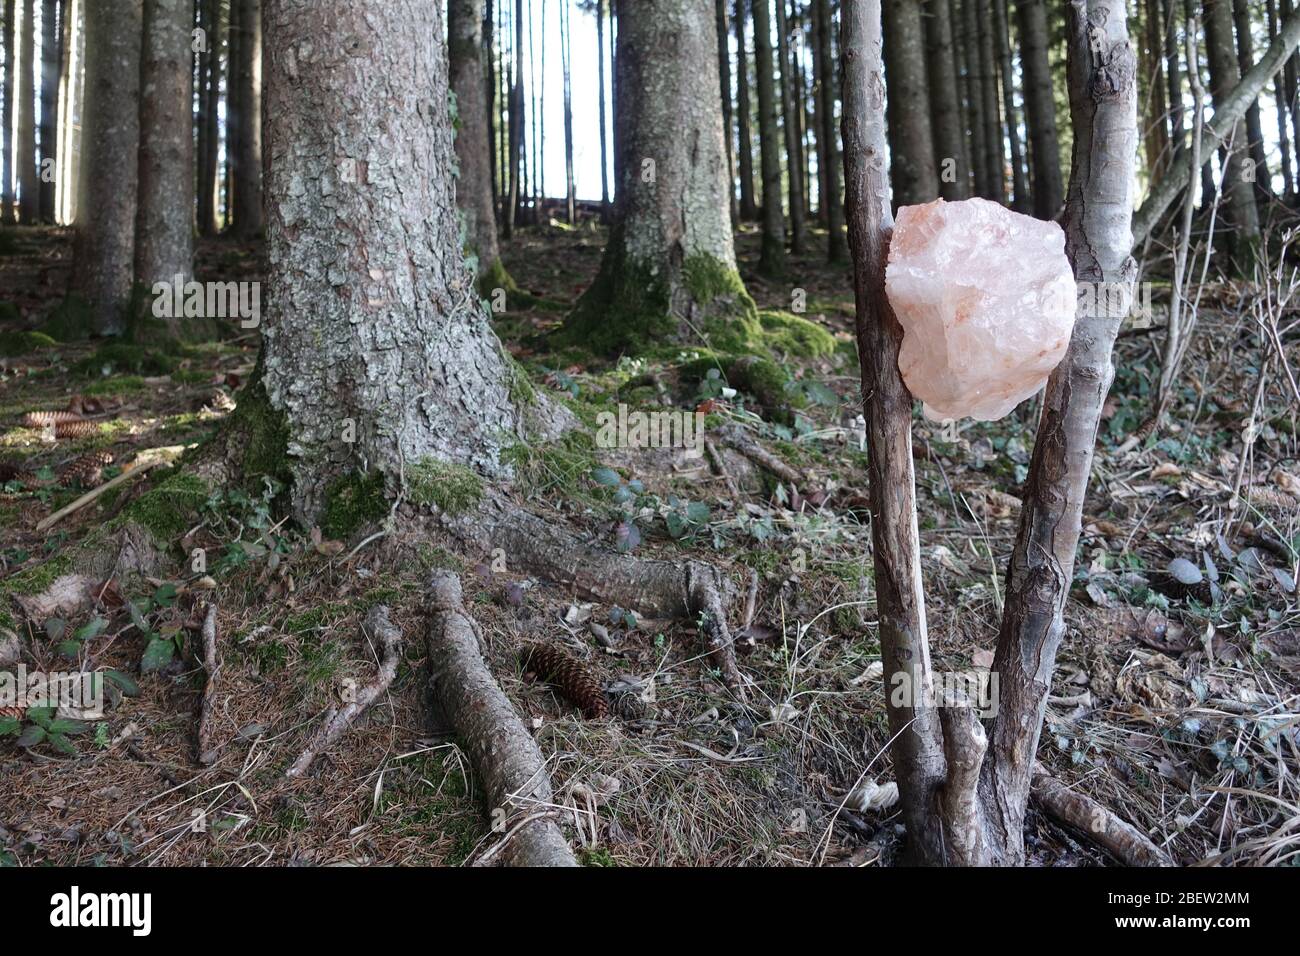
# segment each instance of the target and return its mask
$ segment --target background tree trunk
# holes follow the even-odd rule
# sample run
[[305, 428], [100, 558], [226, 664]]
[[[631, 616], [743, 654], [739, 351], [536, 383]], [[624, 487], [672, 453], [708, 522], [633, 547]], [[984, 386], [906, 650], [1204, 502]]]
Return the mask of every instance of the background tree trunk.
[[42, 223], [52, 224], [56, 222], [56, 195], [58, 144], [58, 103], [61, 68], [58, 23], [58, 0], [42, 0], [42, 22], [40, 150], [39, 218]]
[[1164, 81], [1162, 32], [1160, 24], [1160, 0], [1142, 0], [1142, 42], [1138, 44], [1140, 77], [1147, 90], [1141, 99], [1146, 112], [1142, 122], [1142, 136], [1146, 154], [1148, 176], [1153, 179], [1160, 176], [1171, 160], [1167, 124], [1166, 88]]
[[[1285, 69], [1274, 74], [1274, 100], [1278, 126], [1280, 162], [1285, 196], [1289, 199], [1295, 196], [1295, 180], [1293, 174], [1292, 158], [1288, 120], [1289, 105], [1285, 93]], [[1268, 36], [1270, 43], [1277, 37], [1278, 29], [1276, 0], [1267, 0]]]
[[5, 55], [3, 108], [0, 112], [0, 119], [3, 123], [3, 154], [0, 158], [0, 164], [3, 168], [3, 180], [0, 198], [0, 216], [6, 224], [13, 224], [17, 219], [16, 192], [17, 181], [14, 168], [14, 117], [15, 97], [13, 93], [17, 82], [16, 56], [17, 32], [17, 15], [16, 0], [4, 0], [4, 45]]
[[759, 270], [766, 277], [777, 278], [783, 275], [785, 267], [785, 238], [780, 155], [781, 145], [777, 129], [780, 106], [775, 92], [773, 52], [771, 42], [770, 0], [750, 0], [752, 12], [758, 100], [762, 189], [762, 240]]
[[1025, 104], [1033, 167], [1033, 214], [1040, 219], [1054, 219], [1060, 212], [1065, 199], [1061, 168], [1055, 102], [1048, 53], [1049, 38], [1045, 0], [1017, 0], [1018, 23], [1020, 27], [1022, 68], [1024, 72]]
[[261, 0], [233, 0], [239, 7], [237, 58], [233, 68], [233, 82], [238, 91], [237, 134], [235, 139], [232, 207], [235, 232], [240, 239], [251, 239], [263, 230], [261, 114], [262, 108], [262, 35]]
[[83, 159], [81, 163], [72, 291], [90, 303], [94, 330], [103, 336], [124, 331], [126, 305], [131, 293], [134, 258], [139, 138], [139, 109], [142, 0], [122, 0], [116, 4], [88, 3], [85, 18], [85, 110], [83, 114]]
[[887, 101], [889, 146], [894, 207], [928, 202], [939, 195], [929, 110], [923, 107], [930, 102], [926, 73], [925, 43], [920, 4], [915, 0], [883, 0], [884, 58], [886, 79], [892, 94]]
[[739, 219], [739, 206], [735, 190], [735, 161], [733, 111], [731, 89], [731, 61], [729, 44], [730, 28], [727, 0], [715, 0], [715, 12], [718, 43], [718, 62], [723, 118], [724, 142], [727, 158], [730, 207], [733, 226]]
[[737, 45], [737, 110], [740, 193], [739, 213], [742, 220], [753, 221], [758, 220], [758, 209], [754, 186], [752, 130], [747, 43], [748, 0], [737, 0], [734, 20]]
[[790, 30], [791, 26], [784, 0], [776, 0], [776, 21], [781, 82], [782, 113], [787, 174], [790, 227], [790, 249], [793, 254], [802, 254], [805, 226], [804, 163], [800, 131], [802, 108], [799, 98], [800, 88], [796, 66], [791, 54]]
[[193, 0], [145, 0], [140, 105], [138, 212], [135, 255], [135, 278], [149, 288], [156, 282], [172, 282], [177, 275], [186, 283], [192, 276], [194, 199], [192, 113], [193, 106], [191, 40]]
[[490, 118], [485, 100], [482, 31], [484, 0], [448, 0], [448, 58], [451, 88], [456, 97], [459, 128], [456, 133], [455, 146], [459, 168], [459, 178], [456, 184], [457, 202], [465, 220], [467, 245], [478, 257], [478, 274], [486, 280], [495, 281], [493, 274], [499, 267], [499, 252], [491, 185], [489, 125]]
[[927, 0], [924, 9], [925, 43], [928, 75], [929, 106], [939, 194], [947, 200], [960, 200], [970, 197], [969, 162], [966, 153], [961, 100], [958, 85], [953, 40], [951, 13], [952, 0]]
[[598, 103], [600, 130], [600, 151], [602, 198], [602, 220], [608, 220], [610, 201], [608, 167], [607, 127], [606, 108], [605, 48], [605, 0], [597, 0], [596, 16], [597, 20], [598, 54], [598, 80], [599, 84]]
[[1003, 148], [1003, 130], [998, 95], [997, 62], [994, 39], [995, 24], [991, 7], [993, 0], [975, 0], [977, 17], [978, 70], [981, 111], [984, 127], [985, 164], [990, 194], [986, 197], [1001, 203], [1006, 202], [1005, 179], [1005, 154]]
[[1032, 208], [1027, 181], [1020, 130], [1019, 112], [1016, 108], [1014, 90], [1014, 74], [1011, 52], [1006, 0], [992, 0], [994, 19], [993, 28], [996, 34], [996, 51], [1000, 72], [1002, 96], [1010, 158], [1014, 194], [1011, 206], [1017, 211], [1028, 214]]
[[[1263, 210], [1272, 198], [1271, 176], [1266, 157], [1260, 106], [1258, 96], [1248, 108], [1246, 117], [1249, 157], [1255, 168], [1255, 190], [1257, 202]], [[1247, 0], [1233, 0], [1239, 74], [1244, 76], [1255, 63], [1253, 47], [1251, 10]]]
[[[264, 384], [271, 407], [285, 416], [294, 512], [307, 524], [319, 517], [335, 481], [355, 473], [379, 473], [393, 495], [404, 474], [428, 459], [468, 467], [490, 477], [502, 473], [501, 448], [520, 432], [519, 413], [509, 397], [509, 365], [481, 307], [461, 251], [452, 177], [454, 152], [440, 6], [412, 0], [391, 0], [382, 17], [350, 0], [266, 0], [268, 199], [269, 306], [264, 329]], [[392, 110], [393, 103], [413, 104], [411, 109]]]
[[222, 73], [221, 64], [221, 5], [219, 0], [200, 0], [202, 5], [203, 25], [207, 50], [201, 57], [200, 75], [204, 85], [200, 92], [201, 104], [200, 122], [204, 125], [201, 135], [203, 147], [198, 158], [198, 207], [197, 222], [199, 233], [204, 236], [213, 236], [216, 231], [215, 209], [217, 200], [216, 183], [218, 166], [220, 85]]
[[40, 196], [36, 139], [35, 98], [35, 16], [36, 0], [23, 0], [18, 78], [14, 89], [17, 99], [17, 179], [19, 191], [19, 219], [28, 226], [39, 220]]
[[820, 116], [819, 131], [819, 163], [823, 170], [821, 202], [826, 211], [826, 223], [829, 231], [828, 248], [828, 261], [834, 263], [844, 261], [848, 251], [844, 232], [845, 216], [841, 193], [841, 169], [837, 127], [834, 108], [838, 86], [832, 37], [833, 25], [830, 0], [813, 0], [816, 51], [815, 56], [817, 93]]
[[716, 19], [712, 0], [666, 0], [653, 6], [633, 4], [620, 7], [616, 64], [618, 84], [615, 114], [619, 121], [624, 173], [617, 185], [614, 221], [597, 277], [578, 302], [561, 332], [601, 354], [671, 340], [696, 343], [710, 329], [725, 328], [734, 316], [743, 318], [754, 308], [737, 275], [729, 213], [718, 72], [707, 65], [716, 53]]
[[976, 0], [961, 0], [963, 29], [961, 44], [966, 65], [965, 84], [969, 109], [970, 148], [975, 194], [981, 198], [995, 199], [997, 194], [994, 184], [994, 169], [990, 168], [987, 139], [988, 125], [985, 114], [985, 102], [981, 77], [979, 31], [979, 12]]
[[[1259, 219], [1255, 201], [1254, 170], [1249, 151], [1246, 123], [1236, 122], [1231, 135], [1231, 148], [1227, 150], [1227, 163], [1223, 186], [1225, 193], [1225, 217], [1232, 228], [1229, 234], [1234, 260], [1238, 269], [1248, 269], [1259, 239]], [[1221, 113], [1226, 96], [1239, 84], [1240, 76], [1233, 36], [1232, 0], [1204, 0], [1206, 49], [1210, 72], [1210, 90], [1215, 112]]]

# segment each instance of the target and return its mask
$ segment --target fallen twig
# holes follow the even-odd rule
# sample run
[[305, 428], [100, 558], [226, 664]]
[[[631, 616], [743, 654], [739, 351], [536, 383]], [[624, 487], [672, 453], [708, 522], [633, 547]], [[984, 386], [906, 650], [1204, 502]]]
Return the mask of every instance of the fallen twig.
[[1127, 866], [1173, 866], [1172, 860], [1140, 831], [1091, 798], [1070, 788], [1052, 776], [1040, 765], [1036, 765], [1031, 790], [1032, 799], [1047, 815], [1079, 832]]
[[164, 459], [157, 459], [136, 466], [126, 471], [107, 482], [93, 489], [40, 521], [34, 529], [38, 532], [47, 530], [63, 518], [83, 508], [111, 489], [164, 463]]
[[793, 467], [742, 432], [734, 430], [723, 435], [724, 443], [785, 482], [797, 487], [806, 484], [806, 477]]
[[218, 753], [211, 743], [211, 726], [217, 677], [219, 670], [217, 658], [216, 604], [209, 604], [202, 628], [204, 664], [206, 679], [201, 703], [198, 736], [197, 757], [200, 764], [206, 766], [215, 762]]
[[378, 604], [368, 613], [365, 623], [366, 630], [379, 638], [383, 646], [383, 656], [376, 679], [356, 694], [356, 699], [337, 710], [331, 708], [323, 725], [317, 730], [308, 746], [286, 772], [286, 777], [295, 778], [304, 774], [321, 751], [329, 746], [389, 687], [396, 675], [402, 631], [390, 622], [388, 607]]

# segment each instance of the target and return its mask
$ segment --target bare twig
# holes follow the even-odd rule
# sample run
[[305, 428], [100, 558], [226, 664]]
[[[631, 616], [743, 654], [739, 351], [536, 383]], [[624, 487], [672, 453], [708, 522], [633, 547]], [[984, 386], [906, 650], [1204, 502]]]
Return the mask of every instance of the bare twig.
[[211, 727], [217, 678], [220, 669], [217, 658], [217, 608], [215, 604], [209, 604], [202, 629], [204, 664], [206, 679], [200, 709], [197, 752], [198, 762], [206, 767], [216, 761], [217, 753], [211, 742]]

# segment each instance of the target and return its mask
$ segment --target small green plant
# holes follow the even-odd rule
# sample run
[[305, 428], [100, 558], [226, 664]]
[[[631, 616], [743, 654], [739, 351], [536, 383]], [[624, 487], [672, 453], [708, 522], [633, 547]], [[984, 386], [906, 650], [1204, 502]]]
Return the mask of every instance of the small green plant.
[[55, 707], [34, 707], [27, 710], [23, 719], [12, 717], [0, 717], [0, 736], [17, 736], [16, 746], [31, 749], [46, 744], [67, 755], [76, 755], [77, 749], [67, 737], [85, 732], [89, 727], [85, 722], [68, 718], [57, 718]]

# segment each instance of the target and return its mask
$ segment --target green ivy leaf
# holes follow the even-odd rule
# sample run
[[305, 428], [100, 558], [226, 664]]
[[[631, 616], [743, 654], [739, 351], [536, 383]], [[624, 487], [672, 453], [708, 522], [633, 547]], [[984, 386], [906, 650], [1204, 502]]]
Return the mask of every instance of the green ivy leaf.
[[29, 748], [35, 746], [42, 742], [46, 736], [46, 730], [42, 727], [34, 724], [28, 726], [19, 737], [16, 742], [19, 747]]
[[592, 480], [598, 484], [607, 487], [615, 487], [621, 484], [621, 478], [617, 472], [613, 469], [601, 466], [592, 470], [591, 475]]
[[150, 673], [158, 670], [165, 666], [173, 659], [175, 652], [175, 645], [171, 640], [162, 638], [154, 637], [147, 646], [141, 661], [141, 673]]

